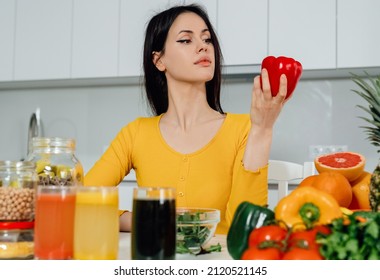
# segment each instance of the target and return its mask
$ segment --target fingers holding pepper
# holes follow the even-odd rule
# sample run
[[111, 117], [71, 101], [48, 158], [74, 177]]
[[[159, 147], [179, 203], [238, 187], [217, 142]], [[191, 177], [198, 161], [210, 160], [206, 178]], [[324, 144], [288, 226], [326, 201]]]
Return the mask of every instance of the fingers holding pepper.
[[271, 89], [268, 72], [266, 69], [262, 69], [260, 78], [259, 80], [261, 84], [261, 88], [263, 93], [262, 93], [265, 99], [267, 100], [271, 100], [272, 98]]
[[277, 118], [280, 113], [284, 103], [287, 91], [287, 80], [284, 74], [280, 79], [280, 83], [279, 92], [276, 96], [272, 96], [270, 83], [268, 73], [266, 69], [263, 69], [261, 75], [255, 77], [254, 82], [252, 95], [251, 108], [251, 122], [257, 126], [269, 128], [273, 127], [274, 124]]
[[279, 82], [278, 93], [274, 94], [273, 94], [271, 89], [271, 85], [268, 72], [267, 69], [263, 68], [260, 76], [255, 77], [254, 82], [254, 93], [256, 94], [256, 98], [259, 98], [260, 95], [263, 95], [264, 99], [269, 101], [274, 100], [278, 101], [276, 102], [278, 103], [282, 103], [286, 98], [287, 100], [287, 78], [285, 74], [282, 74], [279, 78]]
[[274, 98], [278, 100], [279, 103], [284, 103], [282, 102], [287, 101], [287, 78], [285, 74], [282, 74], [280, 77], [279, 91], [277, 95]]

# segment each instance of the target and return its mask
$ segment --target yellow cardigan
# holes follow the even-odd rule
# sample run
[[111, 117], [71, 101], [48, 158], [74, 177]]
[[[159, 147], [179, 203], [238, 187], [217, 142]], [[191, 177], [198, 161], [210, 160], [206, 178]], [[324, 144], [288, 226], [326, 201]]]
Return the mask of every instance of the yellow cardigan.
[[265, 166], [254, 172], [245, 170], [242, 161], [246, 142], [251, 123], [249, 114], [235, 114], [227, 113], [225, 120], [217, 134], [206, 146], [191, 154], [181, 154], [167, 145], [160, 133], [159, 124], [161, 116], [138, 118], [121, 129], [106, 151], [85, 176], [84, 182], [85, 186], [117, 186], [129, 172], [133, 168], [136, 174], [137, 184], [144, 187], [153, 186], [175, 187], [177, 192], [176, 207], [203, 207], [220, 209], [221, 221], [218, 226], [217, 233], [227, 233], [236, 209], [241, 202], [246, 201], [261, 205], [266, 205], [268, 196], [267, 181], [268, 166]]

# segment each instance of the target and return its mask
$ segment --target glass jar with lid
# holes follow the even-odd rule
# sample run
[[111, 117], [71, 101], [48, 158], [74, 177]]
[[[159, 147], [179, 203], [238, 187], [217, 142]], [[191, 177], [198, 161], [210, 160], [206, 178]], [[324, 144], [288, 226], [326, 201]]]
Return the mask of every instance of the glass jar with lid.
[[34, 221], [10, 222], [0, 222], [0, 260], [7, 259], [7, 260], [24, 259], [34, 259]]
[[32, 139], [32, 149], [30, 153], [27, 157], [28, 162], [29, 161], [35, 162], [36, 166], [36, 170], [39, 180], [39, 184], [44, 185], [69, 186], [79, 186], [83, 185], [83, 166], [75, 155], [76, 144], [74, 139], [54, 137], [51, 138], [47, 137], [36, 137]]
[[0, 161], [0, 221], [30, 221], [34, 220], [34, 208], [36, 187], [38, 182], [38, 178], [35, 169], [35, 162], [19, 161], [21, 162], [13, 161]]

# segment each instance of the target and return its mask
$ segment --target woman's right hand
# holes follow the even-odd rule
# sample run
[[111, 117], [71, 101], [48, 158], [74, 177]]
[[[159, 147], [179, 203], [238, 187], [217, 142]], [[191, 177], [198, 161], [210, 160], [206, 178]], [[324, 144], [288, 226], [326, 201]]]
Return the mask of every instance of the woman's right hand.
[[[256, 127], [268, 129], [268, 128], [272, 129], [286, 101], [285, 99], [287, 92], [287, 80], [285, 74], [281, 75], [280, 80], [279, 93], [274, 97], [272, 96], [271, 91], [268, 73], [266, 69], [262, 69], [261, 76], [256, 76], [254, 80], [250, 113], [252, 125]], [[262, 87], [260, 86], [262, 81]]]

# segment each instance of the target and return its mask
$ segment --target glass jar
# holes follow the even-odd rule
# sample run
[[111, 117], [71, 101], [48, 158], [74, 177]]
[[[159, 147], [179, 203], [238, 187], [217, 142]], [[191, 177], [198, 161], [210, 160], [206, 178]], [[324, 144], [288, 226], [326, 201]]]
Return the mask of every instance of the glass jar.
[[27, 156], [27, 160], [36, 163], [36, 170], [39, 180], [39, 184], [44, 185], [67, 186], [79, 186], [83, 185], [83, 169], [82, 165], [75, 155], [75, 140], [55, 137], [51, 138], [43, 137], [36, 137], [32, 139], [32, 148], [31, 153]]
[[30, 221], [34, 220], [34, 208], [36, 188], [38, 182], [38, 178], [35, 169], [35, 163], [31, 162], [0, 161], [0, 221]]
[[34, 222], [0, 222], [0, 260], [9, 259], [7, 260], [22, 259], [34, 259]]

